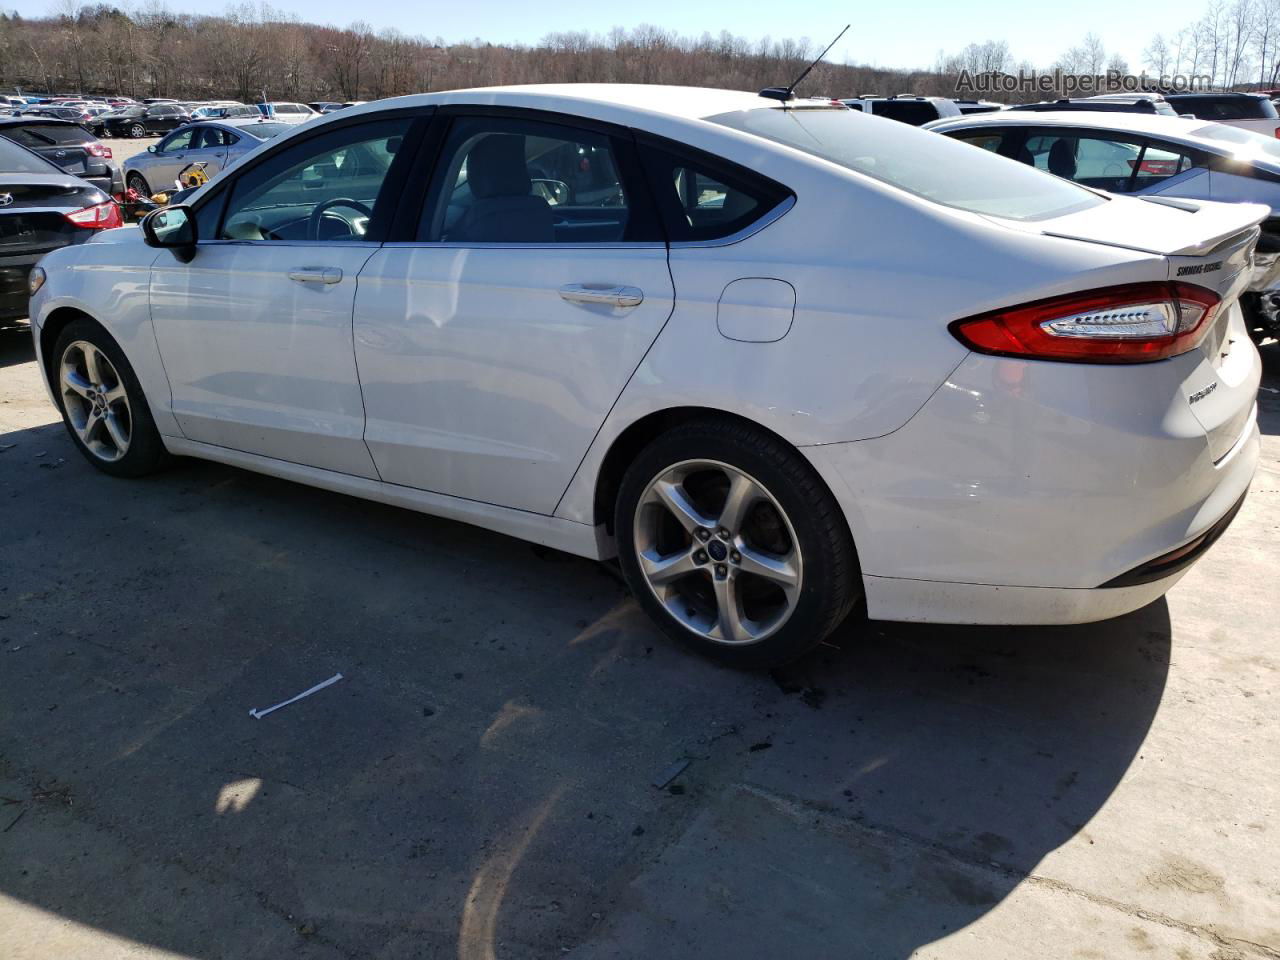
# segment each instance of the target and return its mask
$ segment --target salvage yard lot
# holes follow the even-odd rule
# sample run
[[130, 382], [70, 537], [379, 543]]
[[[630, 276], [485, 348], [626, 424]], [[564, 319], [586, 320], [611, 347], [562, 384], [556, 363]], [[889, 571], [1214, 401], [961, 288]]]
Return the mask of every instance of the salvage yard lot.
[[[775, 675], [730, 672], [689, 656], [662, 639], [603, 567], [493, 534], [212, 464], [184, 462], [147, 481], [117, 481], [98, 474], [75, 453], [41, 387], [24, 329], [0, 332], [0, 957], [82, 957], [675, 958], [984, 958], [1153, 957], [1210, 960], [1280, 956], [1280, 741], [1277, 561], [1280, 536], [1280, 344], [1264, 347], [1263, 462], [1236, 525], [1166, 599], [1118, 621], [1067, 629], [848, 626], [814, 656]], [[259, 721], [248, 715], [340, 672], [343, 681]], [[668, 786], [655, 786], [679, 760], [691, 762]]]

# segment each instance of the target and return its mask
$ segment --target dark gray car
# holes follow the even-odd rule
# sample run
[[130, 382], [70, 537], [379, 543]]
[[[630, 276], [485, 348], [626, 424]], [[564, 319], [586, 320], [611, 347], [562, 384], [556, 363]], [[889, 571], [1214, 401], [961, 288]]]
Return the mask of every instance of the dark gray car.
[[229, 120], [225, 121], [201, 121], [179, 128], [142, 153], [128, 159], [124, 168], [126, 186], [145, 196], [174, 189], [180, 174], [198, 164], [204, 164], [204, 171], [210, 177], [225, 169], [265, 141], [294, 128], [291, 124], [252, 120]]

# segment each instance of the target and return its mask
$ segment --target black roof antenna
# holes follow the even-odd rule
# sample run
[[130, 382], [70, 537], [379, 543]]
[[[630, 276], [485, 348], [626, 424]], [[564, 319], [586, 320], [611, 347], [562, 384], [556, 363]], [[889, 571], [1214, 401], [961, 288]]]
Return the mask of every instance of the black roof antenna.
[[830, 50], [850, 28], [851, 24], [847, 24], [837, 36], [807, 68], [787, 87], [769, 87], [759, 91], [759, 96], [784, 102], [794, 98], [794, 90], [808, 75], [817, 64], [821, 62]]

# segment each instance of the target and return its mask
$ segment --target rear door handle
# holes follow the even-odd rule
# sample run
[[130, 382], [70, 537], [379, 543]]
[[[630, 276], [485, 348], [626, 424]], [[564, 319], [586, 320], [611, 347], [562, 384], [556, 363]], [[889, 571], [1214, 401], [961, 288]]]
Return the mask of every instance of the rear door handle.
[[620, 308], [631, 308], [639, 305], [644, 301], [643, 293], [639, 288], [632, 286], [597, 284], [580, 284], [574, 283], [565, 285], [559, 288], [559, 294], [562, 299], [572, 303], [603, 304]]
[[330, 267], [326, 268], [318, 267], [302, 267], [292, 269], [287, 273], [290, 279], [298, 282], [307, 283], [335, 284], [341, 281], [343, 273], [340, 268]]

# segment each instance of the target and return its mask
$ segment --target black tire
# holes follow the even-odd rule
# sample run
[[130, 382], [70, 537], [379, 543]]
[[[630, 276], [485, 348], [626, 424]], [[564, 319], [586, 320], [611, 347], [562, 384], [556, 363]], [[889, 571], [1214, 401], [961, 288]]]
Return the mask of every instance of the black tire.
[[[52, 355], [48, 359], [49, 377], [67, 432], [79, 451], [93, 466], [110, 475], [121, 477], [140, 477], [156, 471], [167, 461], [167, 454], [138, 379], [122, 350], [100, 325], [88, 318], [80, 318], [69, 323], [58, 337]], [[60, 373], [63, 360], [71, 346], [79, 342], [91, 344], [104, 354], [114, 369], [127, 395], [129, 419], [129, 440], [127, 450], [120, 459], [108, 461], [89, 448], [72, 424], [68, 403], [60, 384]]]
[[146, 128], [143, 124], [135, 123], [129, 129], [129, 134], [131, 138], [137, 139], [145, 137], [147, 134]]
[[[671, 637], [701, 654], [735, 666], [756, 668], [776, 666], [799, 657], [817, 645], [841, 624], [862, 596], [862, 583], [855, 548], [841, 509], [815, 470], [787, 444], [765, 431], [731, 419], [709, 418], [677, 426], [645, 447], [624, 473], [615, 506], [614, 528], [622, 573], [641, 607]], [[690, 461], [714, 461], [741, 471], [771, 496], [794, 532], [795, 546], [800, 552], [803, 574], [791, 612], [774, 632], [754, 642], [726, 644], [697, 632], [675, 617], [659, 599], [640, 568], [635, 530], [638, 510], [651, 483], [668, 470]]]
[[131, 172], [126, 179], [126, 188], [135, 190], [140, 196], [147, 198], [151, 196], [152, 192], [145, 178], [140, 174], [136, 172]]

